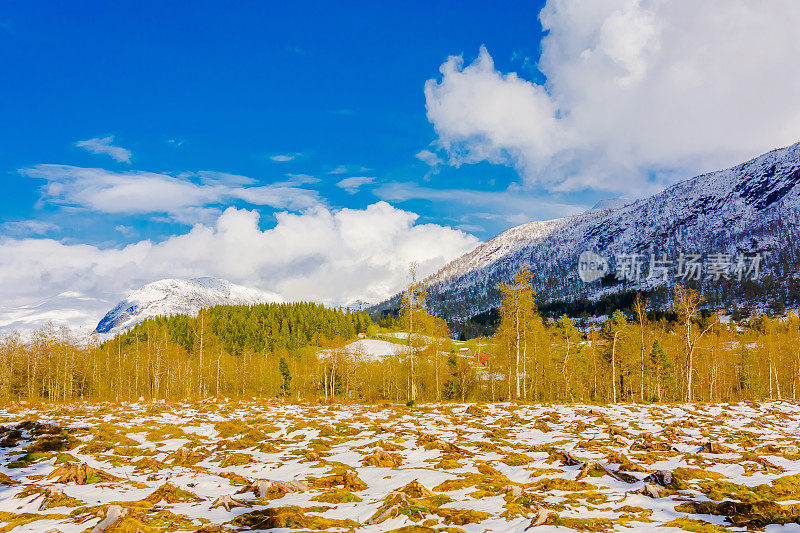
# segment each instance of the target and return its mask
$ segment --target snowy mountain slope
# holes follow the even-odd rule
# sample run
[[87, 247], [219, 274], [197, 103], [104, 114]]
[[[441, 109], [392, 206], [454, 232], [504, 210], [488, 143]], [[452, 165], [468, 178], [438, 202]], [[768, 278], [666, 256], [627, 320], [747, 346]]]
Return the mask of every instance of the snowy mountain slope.
[[786, 237], [797, 232], [800, 208], [800, 143], [768, 153], [729, 169], [702, 175], [677, 184], [653, 196], [610, 209], [592, 210], [578, 215], [545, 222], [533, 222], [509, 229], [447, 265], [426, 280], [428, 303], [434, 313], [452, 320], [461, 320], [492, 308], [499, 303], [498, 285], [511, 279], [522, 266], [529, 265], [535, 274], [534, 283], [541, 299], [551, 301], [598, 297], [604, 290], [599, 283], [585, 284], [577, 276], [578, 256], [587, 249], [611, 259], [617, 254], [663, 254], [673, 259], [680, 253], [732, 253], [766, 252], [763, 269], [773, 272], [787, 266], [785, 261], [777, 261], [781, 251], [796, 244]]
[[283, 300], [278, 295], [234, 284], [222, 279], [205, 277], [189, 279], [163, 279], [146, 285], [130, 293], [127, 297], [104, 316], [95, 328], [98, 333], [118, 333], [126, 330], [138, 323], [152, 317], [182, 314], [196, 315], [200, 309], [221, 305], [242, 305], [279, 302]]

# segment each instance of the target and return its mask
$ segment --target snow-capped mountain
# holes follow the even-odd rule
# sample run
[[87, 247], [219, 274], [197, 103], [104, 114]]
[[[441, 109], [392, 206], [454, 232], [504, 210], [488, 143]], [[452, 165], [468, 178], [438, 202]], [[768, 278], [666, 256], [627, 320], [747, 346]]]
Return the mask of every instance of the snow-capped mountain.
[[371, 307], [373, 304], [364, 300], [357, 299], [343, 306], [342, 305], [342, 309], [346, 309], [352, 311], [363, 311]]
[[234, 284], [222, 279], [205, 277], [189, 279], [164, 279], [145, 285], [134, 291], [104, 316], [97, 326], [96, 331], [101, 334], [108, 333], [112, 334], [122, 332], [151, 317], [184, 314], [195, 316], [201, 309], [221, 305], [248, 305], [260, 303], [271, 303], [283, 301], [278, 295]]
[[[508, 230], [448, 264], [425, 281], [428, 305], [434, 313], [455, 321], [463, 320], [496, 306], [499, 302], [498, 284], [509, 281], [522, 266], [529, 265], [534, 273], [534, 282], [540, 301], [573, 301], [584, 298], [593, 299], [624, 288], [651, 289], [665, 281], [654, 279], [610, 288], [601, 282], [585, 283], [578, 278], [578, 257], [587, 249], [610, 259], [619, 254], [638, 254], [675, 259], [680, 253], [737, 254], [763, 253], [762, 271], [796, 279], [798, 274], [798, 229], [800, 225], [800, 143], [775, 150], [729, 169], [701, 175], [674, 185], [651, 197], [608, 208], [606, 204], [578, 215], [544, 222], [531, 222]], [[728, 292], [737, 290], [732, 281], [718, 284]], [[394, 307], [395, 302], [384, 302], [372, 310]], [[723, 290], [709, 284], [709, 291]]]

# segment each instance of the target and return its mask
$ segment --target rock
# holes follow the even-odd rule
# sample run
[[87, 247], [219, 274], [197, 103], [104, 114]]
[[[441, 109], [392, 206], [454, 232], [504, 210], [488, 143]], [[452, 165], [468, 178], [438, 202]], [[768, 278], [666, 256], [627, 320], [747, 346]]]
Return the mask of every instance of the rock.
[[546, 523], [550, 516], [558, 517], [558, 513], [553, 510], [543, 508], [539, 508], [537, 516], [525, 530], [527, 530], [531, 528], [540, 526]]
[[117, 505], [109, 505], [106, 510], [105, 518], [92, 529], [90, 533], [102, 533], [117, 522], [130, 514], [130, 509]]
[[653, 482], [658, 484], [662, 486], [667, 486], [673, 482], [673, 475], [671, 471], [663, 470], [659, 470], [647, 476], [645, 479], [646, 482]]
[[697, 453], [723, 454], [726, 453], [731, 453], [733, 450], [718, 443], [714, 442], [708, 442], [703, 444]]
[[647, 483], [654, 483], [666, 488], [676, 489], [686, 488], [678, 479], [677, 480], [671, 471], [665, 470], [658, 470], [647, 476], [643, 481]]
[[517, 485], [507, 485], [505, 488], [506, 492], [511, 494], [513, 498], [513, 499], [517, 499], [521, 497], [523, 493], [523, 488]]
[[309, 487], [307, 483], [300, 481], [257, 480], [249, 485], [237, 492], [237, 494], [252, 492], [260, 498], [271, 499], [278, 499], [289, 493], [308, 491]]
[[575, 466], [582, 465], [585, 463], [573, 457], [567, 452], [562, 452], [560, 455], [561, 462], [567, 466]]
[[57, 487], [51, 486], [46, 488], [46, 491], [43, 498], [38, 510], [41, 511], [45, 510], [53, 499], [56, 499], [65, 496], [63, 490]]
[[641, 494], [655, 499], [661, 497], [658, 487], [654, 485], [649, 483], [645, 483], [645, 484], [641, 489], [631, 492], [634, 494]]

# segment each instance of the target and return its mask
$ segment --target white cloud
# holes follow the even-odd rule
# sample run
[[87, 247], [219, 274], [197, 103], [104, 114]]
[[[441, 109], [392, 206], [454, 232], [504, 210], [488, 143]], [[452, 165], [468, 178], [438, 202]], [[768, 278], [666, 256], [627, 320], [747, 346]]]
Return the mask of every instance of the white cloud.
[[547, 80], [543, 86], [497, 70], [484, 47], [475, 61], [465, 67], [461, 57], [450, 57], [441, 67], [442, 78], [425, 83], [427, 114], [439, 137], [438, 142], [453, 165], [483, 161], [513, 165], [529, 185], [541, 184], [552, 190], [610, 190], [642, 194], [676, 178], [732, 164], [768, 150], [800, 141], [800, 41], [795, 37], [800, 23], [800, 3], [794, 1], [754, 2], [743, 0], [674, 1], [646, 0], [549, 0], [539, 16], [545, 31], [539, 68]]
[[20, 221], [12, 221], [2, 224], [2, 228], [5, 233], [16, 235], [28, 235], [32, 234], [37, 235], [42, 235], [60, 229], [57, 225], [46, 221], [34, 220], [24, 220]]
[[[278, 213], [275, 228], [259, 230], [259, 213], [230, 207], [211, 225], [197, 224], [187, 233], [156, 243], [146, 240], [120, 248], [103, 248], [82, 244], [67, 244], [50, 239], [0, 239], [0, 277], [3, 281], [4, 297], [0, 311], [0, 327], [35, 325], [45, 319], [60, 317], [74, 324], [94, 323], [128, 291], [145, 283], [166, 277], [216, 276], [248, 286], [278, 293], [287, 300], [312, 300], [330, 304], [345, 303], [357, 298], [375, 301], [399, 291], [405, 283], [409, 262], [417, 261], [422, 275], [432, 274], [446, 262], [473, 248], [479, 242], [475, 237], [450, 228], [432, 224], [416, 224], [418, 216], [380, 201], [363, 209], [345, 209], [333, 211], [318, 205], [301, 214]], [[87, 296], [79, 300], [58, 298], [65, 293], [79, 293]]]
[[76, 146], [85, 149], [91, 153], [108, 155], [118, 162], [123, 162], [130, 163], [132, 154], [130, 150], [117, 146], [113, 146], [114, 136], [112, 135], [102, 138], [93, 138], [86, 140], [75, 142]]
[[320, 179], [308, 174], [300, 173], [295, 174], [291, 173], [285, 175], [289, 178], [286, 182], [294, 185], [311, 184], [319, 183], [321, 181]]
[[432, 167], [445, 163], [438, 155], [428, 149], [424, 149], [416, 154], [416, 158], [422, 161]]
[[237, 200], [252, 204], [299, 211], [315, 205], [321, 201], [316, 191], [300, 188], [289, 182], [257, 186], [251, 178], [231, 174], [207, 171], [183, 174], [176, 176], [142, 171], [114, 172], [103, 169], [45, 164], [19, 170], [26, 176], [47, 180], [42, 190], [42, 201], [52, 203], [89, 209], [96, 212], [126, 214], [163, 213], [180, 222], [191, 224], [200, 221], [209, 222], [219, 214], [219, 209], [211, 206]]
[[350, 194], [355, 194], [362, 186], [370, 184], [374, 182], [375, 178], [374, 177], [358, 176], [341, 179], [336, 185], [338, 187], [343, 189]]
[[519, 190], [519, 186], [503, 191], [491, 191], [460, 189], [438, 189], [407, 182], [393, 182], [382, 185], [373, 191], [377, 197], [387, 201], [398, 202], [413, 200], [424, 200], [451, 205], [456, 205], [467, 221], [471, 217], [502, 219], [506, 222], [516, 225], [534, 220], [558, 218], [583, 212], [588, 206], [561, 203], [556, 201], [551, 197], [542, 197], [529, 194]]
[[288, 154], [276, 154], [268, 157], [269, 159], [275, 162], [288, 162], [294, 160], [301, 154], [297, 153], [290, 153]]

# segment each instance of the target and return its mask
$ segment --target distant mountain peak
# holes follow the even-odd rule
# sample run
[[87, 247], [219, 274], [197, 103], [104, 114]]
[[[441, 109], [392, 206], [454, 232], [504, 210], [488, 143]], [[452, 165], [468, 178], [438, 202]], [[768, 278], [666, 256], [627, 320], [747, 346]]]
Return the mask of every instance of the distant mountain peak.
[[[651, 279], [646, 283], [623, 282], [613, 286], [585, 283], [579, 279], [577, 267], [580, 254], [588, 250], [610, 259], [619, 254], [668, 254], [673, 261], [680, 253], [731, 254], [766, 253], [768, 258], [763, 268], [776, 280], [800, 279], [800, 266], [790, 258], [800, 256], [800, 143], [770, 152], [730, 168], [697, 176], [678, 183], [652, 196], [634, 201], [622, 198], [600, 203], [584, 213], [550, 221], [532, 222], [509, 229], [446, 265], [425, 281], [429, 305], [432, 312], [454, 323], [463, 321], [497, 306], [500, 300], [499, 285], [510, 281], [520, 268], [527, 266], [532, 269], [538, 298], [543, 302], [569, 302], [594, 300], [621, 290], [653, 290], [666, 282]], [[713, 306], [713, 298], [726, 293], [729, 304], [738, 290], [746, 297], [744, 286], [731, 283], [708, 286], [707, 298]], [[396, 296], [373, 307], [370, 312], [377, 313], [397, 306], [400, 299]]]
[[234, 284], [224, 279], [207, 277], [185, 279], [167, 278], [147, 284], [133, 291], [102, 318], [95, 329], [99, 333], [120, 333], [149, 318], [181, 314], [196, 315], [202, 309], [220, 305], [247, 305], [280, 302], [281, 298], [275, 294]]
[[614, 198], [606, 199], [598, 201], [589, 211], [600, 211], [610, 209], [615, 209], [626, 205], [635, 201], [625, 197], [616, 197]]

